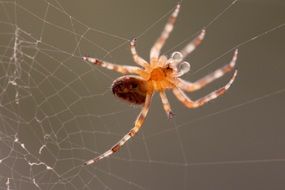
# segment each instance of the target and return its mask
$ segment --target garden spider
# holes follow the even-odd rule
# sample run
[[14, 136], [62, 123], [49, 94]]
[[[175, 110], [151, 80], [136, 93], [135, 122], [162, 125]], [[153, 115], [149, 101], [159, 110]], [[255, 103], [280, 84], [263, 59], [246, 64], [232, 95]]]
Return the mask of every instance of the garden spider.
[[111, 155], [119, 150], [130, 138], [135, 136], [141, 127], [147, 115], [151, 102], [152, 96], [155, 92], [159, 92], [162, 101], [163, 107], [169, 118], [173, 118], [173, 114], [170, 105], [166, 96], [165, 90], [171, 89], [178, 100], [182, 102], [187, 108], [195, 108], [199, 107], [223, 94], [232, 84], [237, 74], [237, 69], [234, 73], [233, 76], [228, 83], [224, 86], [195, 101], [191, 100], [183, 91], [192, 92], [198, 90], [217, 79], [221, 77], [226, 73], [230, 71], [234, 68], [236, 61], [238, 52], [236, 49], [230, 63], [212, 73], [193, 83], [185, 81], [179, 77], [186, 73], [190, 70], [190, 64], [184, 60], [202, 41], [205, 35], [205, 30], [203, 29], [199, 35], [195, 38], [180, 51], [174, 52], [169, 59], [164, 55], [160, 55], [160, 51], [173, 29], [180, 8], [180, 4], [178, 4], [171, 15], [161, 35], [155, 43], [150, 52], [150, 61], [149, 63], [138, 55], [135, 48], [136, 42], [134, 38], [130, 43], [130, 48], [134, 62], [138, 64], [141, 67], [112, 64], [108, 62], [89, 57], [83, 57], [83, 60], [108, 69], [124, 74], [136, 74], [134, 75], [127, 75], [120, 77], [113, 82], [112, 89], [114, 95], [133, 104], [138, 104], [143, 106], [136, 120], [133, 128], [117, 143], [109, 150], [95, 158], [85, 162], [85, 165], [89, 165]]

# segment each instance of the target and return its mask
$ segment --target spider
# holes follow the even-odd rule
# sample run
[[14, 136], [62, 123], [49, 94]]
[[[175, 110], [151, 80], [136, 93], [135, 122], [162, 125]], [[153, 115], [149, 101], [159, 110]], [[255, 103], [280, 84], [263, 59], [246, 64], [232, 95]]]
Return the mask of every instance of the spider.
[[117, 152], [125, 143], [137, 134], [144, 122], [150, 106], [152, 97], [155, 92], [158, 92], [162, 101], [163, 107], [169, 119], [172, 118], [174, 114], [173, 113], [165, 92], [165, 90], [172, 90], [172, 91], [179, 101], [189, 108], [195, 108], [199, 107], [223, 94], [228, 90], [235, 79], [237, 74], [237, 69], [228, 83], [224, 86], [195, 101], [191, 100], [185, 93], [184, 91], [191, 92], [198, 90], [229, 72], [234, 68], [237, 58], [238, 50], [236, 49], [230, 63], [208, 75], [194, 82], [189, 82], [179, 78], [190, 70], [190, 64], [184, 60], [201, 42], [204, 38], [205, 34], [205, 29], [180, 51], [173, 52], [169, 59], [164, 55], [160, 55], [160, 51], [168, 38], [174, 27], [175, 22], [181, 6], [179, 2], [170, 16], [166, 25], [165, 26], [163, 31], [151, 49], [150, 54], [150, 61], [148, 62], [138, 55], [136, 49], [136, 41], [134, 38], [130, 43], [130, 49], [134, 62], [141, 67], [114, 64], [91, 57], [82, 57], [83, 60], [108, 69], [124, 74], [134, 74], [132, 75], [127, 75], [117, 78], [112, 85], [112, 91], [114, 95], [133, 104], [143, 105], [141, 110], [135, 121], [133, 128], [116, 143], [113, 147], [97, 157], [86, 162], [85, 165], [90, 165]]

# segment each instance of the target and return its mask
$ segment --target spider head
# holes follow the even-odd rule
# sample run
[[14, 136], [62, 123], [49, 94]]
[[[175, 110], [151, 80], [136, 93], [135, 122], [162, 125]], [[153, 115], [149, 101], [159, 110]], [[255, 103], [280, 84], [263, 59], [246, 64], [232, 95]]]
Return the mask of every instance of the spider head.
[[179, 77], [190, 71], [190, 64], [188, 62], [184, 61], [183, 60], [183, 56], [181, 52], [173, 52], [170, 58], [167, 60], [166, 65], [172, 69], [173, 71], [173, 76], [178, 77]]
[[141, 78], [137, 76], [128, 75], [120, 77], [113, 82], [112, 87], [112, 91], [114, 95], [130, 103], [135, 104], [143, 104], [145, 101], [146, 95], [145, 84], [142, 78]]

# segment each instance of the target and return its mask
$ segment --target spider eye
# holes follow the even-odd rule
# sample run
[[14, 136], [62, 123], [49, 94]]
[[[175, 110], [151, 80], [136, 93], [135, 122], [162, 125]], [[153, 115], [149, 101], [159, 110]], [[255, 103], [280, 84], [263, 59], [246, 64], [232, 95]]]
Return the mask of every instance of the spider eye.
[[178, 76], [178, 77], [183, 75], [188, 72], [189, 72], [189, 71], [191, 67], [189, 63], [185, 61], [183, 62], [182, 62], [178, 64], [177, 65], [177, 72], [176, 76]]

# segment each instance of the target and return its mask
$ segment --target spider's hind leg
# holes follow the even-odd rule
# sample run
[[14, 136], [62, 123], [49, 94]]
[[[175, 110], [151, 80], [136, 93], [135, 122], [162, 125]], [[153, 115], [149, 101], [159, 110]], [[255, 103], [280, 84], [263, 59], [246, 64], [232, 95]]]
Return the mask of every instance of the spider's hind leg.
[[83, 164], [85, 165], [89, 165], [94, 163], [109, 156], [114, 153], [118, 152], [123, 145], [129, 140], [137, 134], [143, 124], [144, 121], [148, 112], [150, 106], [152, 95], [153, 94], [147, 94], [146, 97], [146, 99], [143, 107], [135, 122], [135, 126], [120, 140], [110, 149], [108, 150], [104, 153], [95, 158], [88, 161]]

